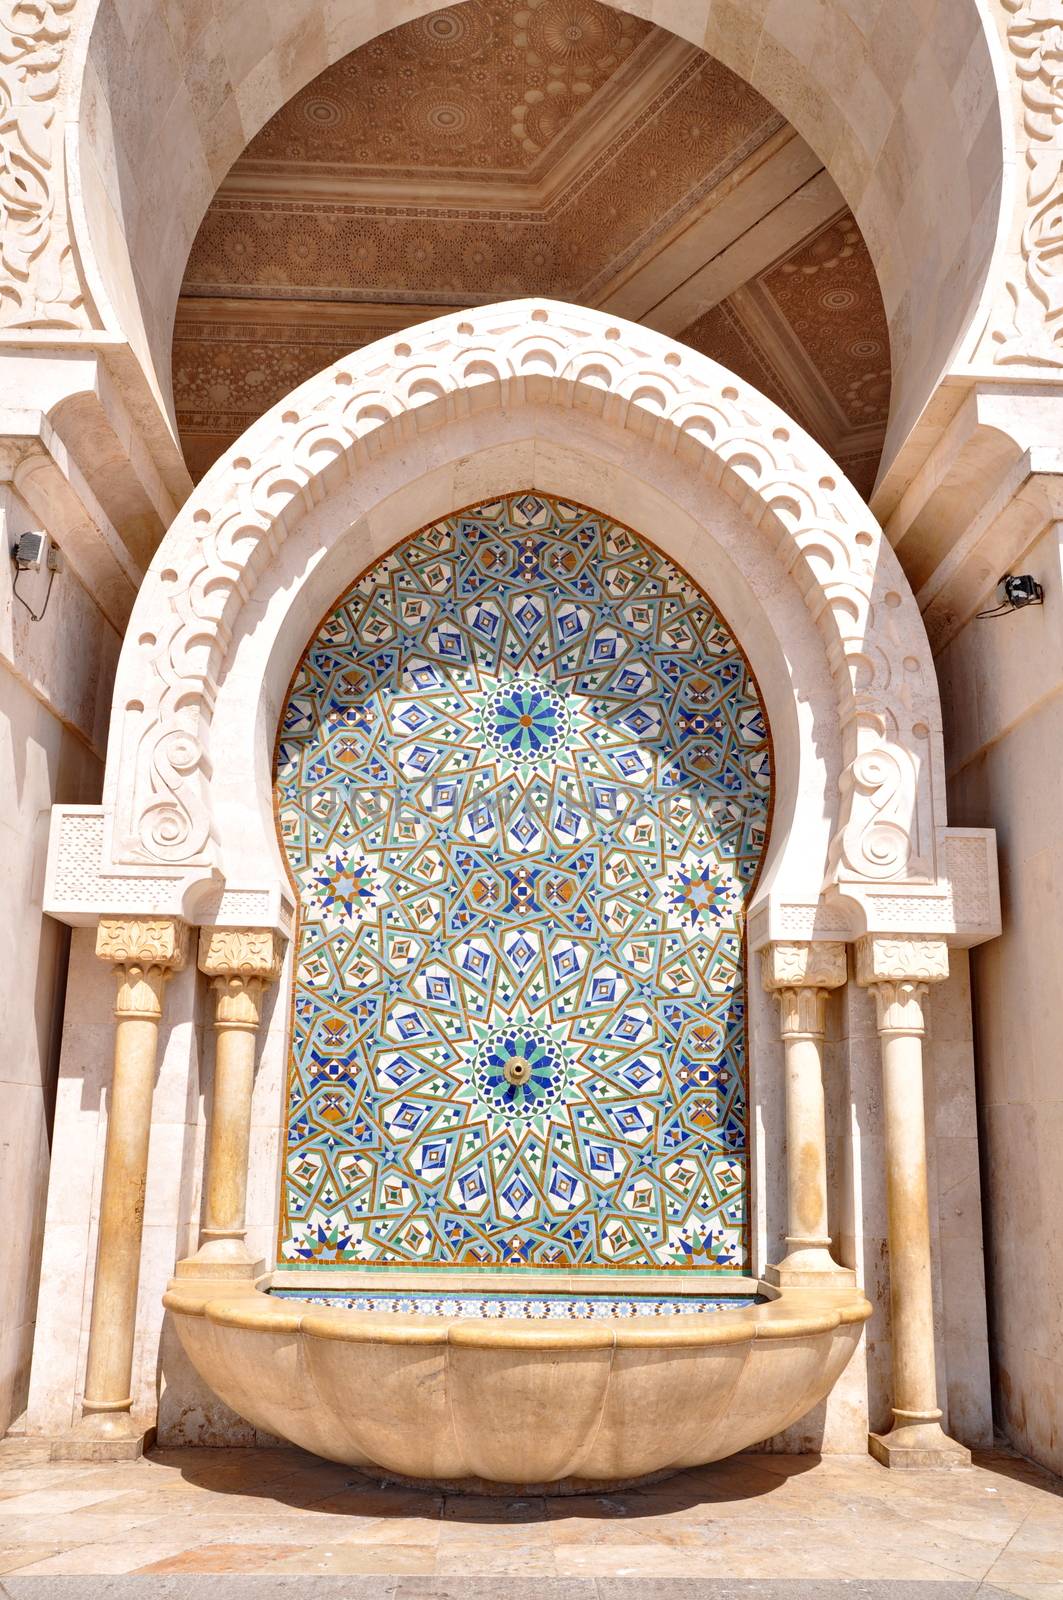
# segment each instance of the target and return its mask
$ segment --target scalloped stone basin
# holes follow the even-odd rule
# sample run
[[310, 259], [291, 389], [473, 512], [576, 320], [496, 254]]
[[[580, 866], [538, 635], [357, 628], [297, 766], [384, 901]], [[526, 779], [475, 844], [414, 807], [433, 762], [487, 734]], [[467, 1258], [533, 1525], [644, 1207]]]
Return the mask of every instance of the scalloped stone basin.
[[[744, 1298], [744, 1305], [675, 1314], [567, 1315], [432, 1314], [340, 1308], [262, 1292], [267, 1283], [174, 1279], [165, 1297], [183, 1347], [199, 1373], [221, 1399], [256, 1426], [331, 1460], [413, 1480], [575, 1490], [675, 1471], [725, 1457], [773, 1435], [801, 1417], [828, 1393], [851, 1356], [871, 1307], [857, 1288], [777, 1288], [747, 1280], [685, 1276], [682, 1291], [669, 1286], [663, 1294]], [[477, 1296], [493, 1286], [476, 1282]], [[408, 1293], [409, 1279], [392, 1287]]]

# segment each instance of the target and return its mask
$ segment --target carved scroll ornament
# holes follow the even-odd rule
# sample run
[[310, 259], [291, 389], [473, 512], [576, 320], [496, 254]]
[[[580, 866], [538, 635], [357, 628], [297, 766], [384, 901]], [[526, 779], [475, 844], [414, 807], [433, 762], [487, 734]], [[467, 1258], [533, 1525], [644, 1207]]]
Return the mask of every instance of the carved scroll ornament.
[[995, 332], [997, 363], [1063, 367], [1063, 11], [1058, 0], [1002, 0], [1014, 19], [1008, 26], [1007, 37], [1021, 89], [1024, 131], [1028, 138], [1026, 212], [1021, 241], [1025, 280], [1007, 282], [1015, 310], [1010, 330]]
[[67, 224], [64, 173], [63, 123], [60, 87], [62, 61], [77, 0], [0, 0], [0, 328], [68, 328], [88, 325]]

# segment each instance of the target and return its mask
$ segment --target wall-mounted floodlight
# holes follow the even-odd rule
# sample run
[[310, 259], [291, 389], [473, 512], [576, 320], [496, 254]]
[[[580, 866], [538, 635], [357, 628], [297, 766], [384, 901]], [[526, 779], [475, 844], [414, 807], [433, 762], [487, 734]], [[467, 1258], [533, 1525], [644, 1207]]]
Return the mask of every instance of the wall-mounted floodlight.
[[[12, 594], [27, 611], [34, 622], [42, 620], [48, 607], [56, 573], [62, 571], [65, 564], [62, 552], [52, 542], [45, 531], [29, 531], [20, 535], [11, 550], [12, 561], [17, 569]], [[43, 566], [50, 574], [44, 604], [38, 614], [18, 591], [18, 583], [23, 573], [41, 571]]]
[[1007, 615], [1032, 605], [1044, 605], [1044, 591], [1042, 585], [1029, 574], [1016, 575], [1008, 573], [997, 584], [998, 605], [976, 614], [980, 618], [992, 618]]

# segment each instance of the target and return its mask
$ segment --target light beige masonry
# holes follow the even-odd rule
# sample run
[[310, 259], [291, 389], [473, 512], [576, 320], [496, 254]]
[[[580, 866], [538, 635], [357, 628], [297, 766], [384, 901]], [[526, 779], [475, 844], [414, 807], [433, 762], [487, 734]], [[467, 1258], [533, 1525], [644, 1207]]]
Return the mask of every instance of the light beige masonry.
[[246, 1204], [256, 1044], [264, 992], [278, 980], [283, 954], [283, 942], [272, 929], [201, 929], [198, 966], [209, 978], [214, 1004], [215, 1056], [214, 1087], [206, 1170], [206, 1193], [202, 1243], [194, 1256], [178, 1265], [178, 1275], [239, 1277], [243, 1273], [252, 1278], [260, 1274], [265, 1263], [254, 1260], [246, 1245]]
[[[112, 965], [116, 982], [114, 1061], [107, 1131], [83, 1418], [77, 1434], [89, 1455], [137, 1453], [144, 1434], [132, 1420], [131, 1380], [152, 1106], [159, 1029], [167, 979], [186, 964], [188, 938], [186, 927], [172, 919], [124, 920], [100, 919], [96, 947], [98, 958]], [[71, 1441], [69, 1454], [79, 1453], [80, 1442]]]
[[970, 1452], [944, 1434], [937, 1400], [922, 1049], [925, 1027], [924, 1004], [930, 985], [948, 978], [948, 950], [943, 940], [927, 938], [905, 940], [865, 937], [856, 943], [856, 980], [874, 994], [882, 1060], [893, 1355], [893, 1427], [887, 1435], [870, 1435], [871, 1452], [887, 1466], [903, 1468], [970, 1464]]
[[855, 1282], [855, 1274], [834, 1262], [828, 1228], [826, 1128], [823, 1081], [823, 1053], [829, 992], [845, 983], [847, 975], [846, 945], [835, 942], [774, 942], [761, 950], [763, 985], [778, 998], [786, 1080], [786, 1118], [788, 1201], [787, 1254], [781, 1262], [766, 1269], [768, 1281], [781, 1285], [799, 1286], [831, 1281]]

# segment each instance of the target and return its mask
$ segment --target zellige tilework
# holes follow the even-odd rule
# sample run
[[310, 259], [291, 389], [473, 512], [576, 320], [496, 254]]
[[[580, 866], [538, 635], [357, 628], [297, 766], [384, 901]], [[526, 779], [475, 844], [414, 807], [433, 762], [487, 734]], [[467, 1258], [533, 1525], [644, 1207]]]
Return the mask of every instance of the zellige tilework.
[[770, 756], [763, 708], [743, 657], [704, 593], [646, 541], [585, 507], [526, 492], [453, 515], [406, 541], [355, 584], [322, 625], [298, 670], [282, 721], [275, 774], [279, 829], [300, 903], [280, 1253], [285, 1262], [355, 1265], [741, 1270], [746, 1266], [747, 1165], [743, 909], [764, 849], [770, 798]]

